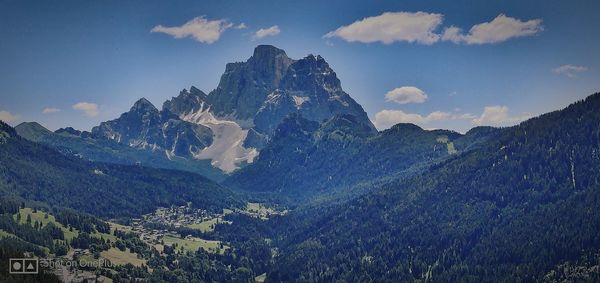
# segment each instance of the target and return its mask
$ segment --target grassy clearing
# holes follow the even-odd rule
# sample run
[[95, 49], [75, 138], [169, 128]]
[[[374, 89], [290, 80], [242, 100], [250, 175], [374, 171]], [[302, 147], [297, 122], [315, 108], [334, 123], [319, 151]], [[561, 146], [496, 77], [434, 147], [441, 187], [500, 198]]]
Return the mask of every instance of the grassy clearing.
[[157, 244], [153, 245], [154, 248], [161, 253], [165, 252], [164, 251], [164, 246], [161, 244]]
[[[219, 216], [208, 220], [206, 220], [200, 223], [196, 223], [188, 225], [187, 226], [187, 227], [198, 230], [202, 232], [212, 232], [217, 224], [221, 224], [225, 223], [227, 224], [231, 224], [231, 222], [229, 221], [223, 220], [223, 216]], [[235, 211], [228, 209], [223, 209], [223, 215], [225, 215], [233, 213]]]
[[111, 228], [111, 232], [113, 232], [115, 230], [123, 231], [128, 232], [132, 231], [132, 227], [128, 226], [121, 225], [116, 223], [108, 222]]
[[223, 245], [223, 248], [220, 248], [222, 242], [218, 241], [206, 240], [198, 238], [192, 237], [185, 239], [180, 238], [171, 236], [164, 236], [162, 239], [166, 245], [172, 245], [177, 244], [177, 252], [182, 246], [185, 251], [189, 251], [194, 252], [201, 248], [208, 252], [213, 253], [218, 253], [216, 252], [222, 253], [230, 247]]
[[454, 142], [449, 141], [449, 140], [447, 136], [438, 136], [436, 140], [437, 142], [446, 144], [447, 146], [447, 151], [450, 155], [454, 154], [458, 152], [455, 147], [453, 143]]
[[[117, 223], [107, 222], [109, 224], [110, 228], [111, 235], [109, 235], [109, 237], [104, 236], [106, 237], [103, 238], [111, 240], [111, 242], [113, 242], [117, 240], [116, 236], [114, 236], [114, 232], [117, 231], [128, 232], [132, 232], [133, 230], [131, 226], [127, 226], [118, 224]], [[103, 235], [107, 235], [105, 234], [100, 234]]]
[[455, 154], [459, 151], [456, 150], [454, 145], [453, 142], [449, 142], [448, 144], [447, 142], [447, 148], [448, 154], [453, 155], [451, 154]]
[[[58, 222], [52, 214], [48, 214], [46, 219], [46, 213], [42, 211], [38, 211], [34, 213], [32, 208], [23, 208], [18, 212], [21, 214], [20, 223], [22, 224], [26, 223], [27, 217], [30, 214], [32, 223], [38, 222], [45, 226], [51, 223], [58, 227], [64, 232], [65, 240], [70, 241], [75, 238], [79, 235], [79, 231], [73, 228], [72, 231], [68, 228], [62, 224]], [[108, 239], [112, 242], [116, 241], [117, 238], [113, 235], [104, 233], [95, 232], [90, 235], [93, 237]], [[17, 219], [16, 213], [14, 216], [15, 220]]]
[[194, 224], [188, 225], [188, 227], [194, 229], [204, 232], [210, 232], [214, 230], [214, 226], [219, 222], [219, 218], [212, 218], [214, 219], [207, 220], [200, 223], [196, 223]]
[[0, 229], [0, 238], [5, 238], [9, 237], [18, 238], [17, 236], [11, 233], [9, 233], [5, 231]]
[[245, 207], [246, 212], [248, 212], [258, 216], [259, 217], [264, 220], [267, 220], [271, 215], [278, 214], [283, 214], [287, 213], [287, 211], [279, 212], [272, 208], [262, 205], [264, 204], [248, 202], [246, 208]]
[[[117, 241], [117, 237], [112, 234], [101, 233], [97, 232], [95, 232], [90, 235], [90, 236], [98, 238], [101, 238], [105, 240], [109, 240], [114, 243], [115, 242]], [[112, 229], [111, 232], [112, 233]]]
[[128, 263], [138, 267], [146, 264], [146, 260], [138, 258], [136, 253], [132, 253], [127, 251], [122, 251], [116, 248], [110, 248], [109, 250], [101, 252], [100, 256], [108, 260], [113, 264], [118, 265], [124, 265]]
[[270, 214], [275, 213], [275, 210], [274, 210], [263, 205], [259, 203], [255, 203], [249, 202], [247, 205], [246, 210], [249, 212], [263, 214]]
[[[53, 215], [49, 214], [47, 218], [45, 217], [46, 213], [41, 211], [38, 211], [34, 213], [32, 208], [21, 208], [18, 214], [21, 214], [20, 221], [21, 224], [26, 223], [27, 217], [30, 214], [32, 223], [38, 222], [45, 226], [51, 223], [60, 228], [63, 232], [66, 240], [71, 241], [72, 239], [77, 237], [79, 233], [77, 229], [72, 229], [72, 232], [66, 227], [57, 221]], [[14, 216], [15, 220], [17, 219], [16, 213]]]

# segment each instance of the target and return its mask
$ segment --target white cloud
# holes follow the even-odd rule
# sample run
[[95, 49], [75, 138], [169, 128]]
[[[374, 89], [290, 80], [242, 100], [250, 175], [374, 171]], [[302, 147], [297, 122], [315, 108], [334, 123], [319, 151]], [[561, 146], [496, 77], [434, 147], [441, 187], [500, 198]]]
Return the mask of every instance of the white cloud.
[[450, 41], [457, 44], [460, 43], [464, 40], [464, 35], [460, 34], [462, 33], [462, 29], [459, 28], [454, 26], [446, 27], [441, 37], [442, 41]]
[[528, 114], [523, 114], [519, 116], [509, 116], [508, 112], [509, 108], [506, 106], [486, 106], [483, 112], [480, 117], [472, 120], [472, 124], [479, 126], [481, 125], [498, 126], [507, 126], [516, 124], [525, 120], [532, 116]]
[[464, 114], [459, 114], [453, 115], [453, 119], [462, 119], [469, 120], [478, 118], [474, 115], [470, 113], [462, 113]]
[[387, 12], [378, 16], [368, 17], [337, 29], [326, 34], [325, 38], [339, 37], [348, 42], [360, 42], [364, 43], [381, 42], [385, 44], [389, 44], [400, 41], [413, 42], [430, 45], [438, 41], [441, 36], [434, 32], [443, 21], [443, 15], [434, 13], [418, 12], [414, 13], [410, 12]]
[[543, 31], [542, 20], [540, 19], [536, 19], [524, 21], [501, 14], [490, 22], [481, 23], [473, 26], [466, 35], [464, 34], [460, 28], [453, 26], [446, 28], [441, 36], [442, 40], [456, 43], [477, 44], [489, 44], [502, 42], [514, 38], [527, 36], [531, 36]]
[[418, 88], [413, 86], [404, 86], [402, 87], [396, 88], [386, 93], [385, 96], [386, 101], [392, 101], [400, 104], [417, 103], [423, 103], [428, 97], [426, 93]]
[[262, 28], [255, 32], [254, 38], [258, 39], [263, 38], [269, 36], [273, 36], [277, 35], [281, 32], [280, 28], [276, 25], [275, 25], [268, 28]]
[[409, 113], [399, 110], [382, 110], [376, 114], [373, 123], [380, 130], [388, 128], [399, 123], [409, 123], [416, 124], [423, 127], [433, 122], [455, 120], [472, 120], [478, 117], [470, 113], [454, 113], [439, 111], [432, 112], [427, 115], [422, 115], [413, 113]]
[[383, 110], [375, 114], [375, 118], [374, 125], [379, 129], [385, 129], [399, 123], [410, 123], [420, 125], [426, 124], [435, 121], [447, 120], [452, 119], [452, 114], [447, 112], [436, 111], [429, 114], [425, 116], [419, 114], [409, 113], [404, 112], [400, 110]]
[[98, 109], [98, 105], [94, 103], [84, 102], [80, 102], [73, 105], [72, 108], [75, 110], [83, 112], [86, 116], [90, 117], [94, 117], [98, 115], [99, 111]]
[[2, 120], [4, 122], [9, 124], [18, 120], [19, 118], [19, 116], [15, 114], [13, 114], [7, 111], [0, 111], [0, 120]]
[[378, 16], [368, 17], [337, 29], [326, 34], [325, 38], [338, 37], [349, 42], [359, 42], [366, 43], [381, 42], [385, 44], [389, 44], [402, 41], [429, 45], [441, 41], [450, 41], [458, 44], [462, 43], [469, 44], [489, 44], [502, 42], [513, 38], [536, 35], [543, 30], [542, 19], [535, 19], [524, 21], [501, 14], [489, 22], [473, 25], [466, 35], [460, 27], [452, 26], [445, 28], [441, 34], [437, 31], [443, 21], [443, 14], [420, 12], [387, 12]]
[[563, 74], [567, 76], [572, 78], [577, 76], [577, 73], [583, 72], [588, 70], [588, 68], [584, 66], [580, 66], [568, 64], [553, 68], [552, 70], [553, 72], [559, 74]]
[[477, 126], [511, 126], [531, 118], [531, 114], [527, 113], [514, 116], [509, 115], [509, 108], [506, 106], [486, 106], [482, 114], [478, 116], [466, 112], [462, 113], [455, 113], [439, 111], [435, 111], [425, 115], [413, 113], [407, 113], [401, 110], [383, 110], [375, 114], [373, 122], [377, 129], [381, 130], [389, 128], [394, 125], [400, 123], [410, 123], [415, 124], [427, 129], [431, 128], [431, 123], [436, 122], [463, 120]]
[[43, 114], [47, 114], [56, 113], [61, 111], [60, 109], [56, 108], [47, 107], [48, 108], [44, 108], [42, 111]]
[[451, 114], [447, 112], [435, 111], [424, 117], [424, 123], [428, 123], [432, 121], [434, 121], [447, 120], [452, 118], [452, 116]]
[[239, 24], [233, 28], [237, 29], [246, 29], [247, 27], [248, 26], [244, 23], [241, 23]]
[[167, 27], [160, 25], [155, 26], [151, 31], [152, 32], [164, 33], [179, 39], [180, 38], [191, 37], [197, 41], [202, 43], [211, 44], [219, 40], [222, 33], [234, 25], [225, 19], [212, 20], [208, 20], [203, 16], [192, 19], [181, 26]]

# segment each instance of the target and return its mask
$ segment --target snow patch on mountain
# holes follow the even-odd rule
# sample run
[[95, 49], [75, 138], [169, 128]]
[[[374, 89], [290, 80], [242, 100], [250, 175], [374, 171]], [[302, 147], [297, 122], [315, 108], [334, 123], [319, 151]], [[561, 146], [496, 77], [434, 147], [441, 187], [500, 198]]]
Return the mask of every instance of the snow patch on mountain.
[[293, 95], [292, 97], [296, 106], [297, 110], [298, 109], [306, 102], [310, 101], [310, 98], [305, 96], [299, 96]]
[[243, 143], [249, 131], [244, 129], [240, 125], [233, 121], [223, 120], [218, 119], [210, 112], [208, 106], [205, 110], [204, 102], [198, 111], [181, 115], [182, 120], [203, 125], [210, 128], [213, 133], [213, 141], [211, 145], [203, 149], [192, 157], [198, 159], [210, 159], [212, 165], [228, 173], [232, 172], [240, 167], [243, 162], [252, 163], [258, 152], [256, 148], [244, 148]]

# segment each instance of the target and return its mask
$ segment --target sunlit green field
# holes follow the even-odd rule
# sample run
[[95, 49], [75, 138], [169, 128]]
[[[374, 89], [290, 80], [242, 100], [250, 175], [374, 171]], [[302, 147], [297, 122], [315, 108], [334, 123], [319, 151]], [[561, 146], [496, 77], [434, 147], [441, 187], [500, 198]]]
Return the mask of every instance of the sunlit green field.
[[198, 238], [192, 237], [188, 239], [184, 239], [176, 237], [170, 236], [164, 236], [163, 239], [165, 245], [172, 245], [176, 244], [178, 252], [182, 246], [184, 251], [189, 251], [194, 252], [201, 248], [208, 252], [215, 253], [223, 253], [225, 249], [230, 248], [224, 244], [222, 248], [220, 248], [221, 242], [219, 241], [206, 240]]

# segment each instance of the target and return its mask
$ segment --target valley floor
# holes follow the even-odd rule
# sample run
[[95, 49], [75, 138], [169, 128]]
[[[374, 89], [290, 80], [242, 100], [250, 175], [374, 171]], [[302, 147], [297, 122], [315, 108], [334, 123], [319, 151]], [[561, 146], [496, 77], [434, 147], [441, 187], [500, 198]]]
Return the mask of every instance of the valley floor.
[[[61, 223], [51, 214], [26, 207], [19, 209], [18, 213], [13, 215], [13, 219], [21, 225], [35, 225], [38, 229], [51, 225], [58, 227], [64, 233], [64, 240], [53, 240], [57, 243], [65, 244], [69, 247], [65, 255], [59, 255], [48, 247], [39, 246], [47, 255], [40, 258], [40, 267], [44, 267], [44, 272], [55, 274], [64, 282], [83, 282], [87, 281], [104, 282], [113, 282], [112, 277], [125, 269], [140, 268], [150, 273], [154, 272], [148, 265], [148, 260], [156, 260], [144, 253], [134, 251], [140, 247], [130, 246], [132, 242], [146, 247], [155, 253], [155, 257], [162, 258], [182, 256], [193, 254], [201, 250], [209, 254], [223, 255], [232, 248], [229, 243], [214, 239], [212, 233], [217, 225], [236, 225], [234, 221], [226, 220], [226, 216], [237, 214], [257, 219], [266, 220], [275, 215], [284, 215], [288, 211], [278, 211], [257, 203], [248, 203], [244, 209], [225, 209], [220, 213], [213, 213], [200, 209], [193, 209], [189, 206], [184, 206], [165, 208], [159, 208], [154, 212], [135, 219], [131, 219], [130, 223], [124, 224], [109, 222], [110, 232], [104, 233], [96, 231], [89, 234], [90, 237], [108, 243], [108, 247], [100, 251], [94, 246], [87, 248], [76, 248], [73, 243], [84, 233], [70, 226], [66, 226]], [[16, 235], [0, 229], [0, 239], [7, 238], [23, 240]], [[264, 282], [267, 274], [261, 274], [255, 277], [257, 282]], [[25, 256], [34, 257], [33, 253]], [[168, 269], [167, 265], [162, 267]]]

